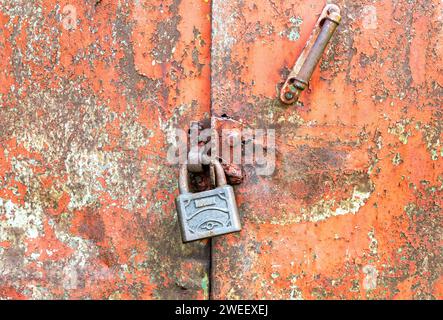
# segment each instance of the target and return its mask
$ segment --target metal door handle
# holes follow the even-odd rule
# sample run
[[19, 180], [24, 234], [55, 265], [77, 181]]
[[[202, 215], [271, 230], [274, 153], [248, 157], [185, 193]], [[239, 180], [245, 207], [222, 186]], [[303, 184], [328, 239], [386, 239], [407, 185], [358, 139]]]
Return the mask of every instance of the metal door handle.
[[[282, 88], [280, 94], [281, 101], [286, 104], [291, 104], [297, 101], [302, 91], [305, 90], [309, 83], [311, 77], [326, 47], [341, 21], [340, 8], [334, 4], [327, 4], [324, 8], [308, 41]], [[317, 39], [312, 43], [313, 38]]]

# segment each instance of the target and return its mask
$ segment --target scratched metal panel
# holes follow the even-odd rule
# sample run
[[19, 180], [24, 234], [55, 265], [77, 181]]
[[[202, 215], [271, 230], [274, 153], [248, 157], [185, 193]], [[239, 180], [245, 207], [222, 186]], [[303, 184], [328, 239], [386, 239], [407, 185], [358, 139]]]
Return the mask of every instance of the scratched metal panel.
[[343, 20], [311, 82], [311, 89], [301, 95], [301, 105], [288, 107], [279, 103], [276, 85], [284, 81], [308, 37], [326, 1], [283, 0], [267, 1], [213, 0], [212, 29], [212, 112], [216, 115], [226, 114], [253, 128], [276, 128], [276, 170], [271, 177], [260, 177], [245, 166], [246, 178], [236, 189], [243, 227], [242, 233], [214, 239], [212, 271], [212, 298], [324, 299], [333, 298], [372, 299], [385, 298], [405, 298], [424, 299], [443, 298], [442, 253], [443, 155], [442, 145], [443, 51], [442, 37], [443, 4], [440, 0], [421, 1], [389, 0], [385, 1], [339, 0]]
[[184, 127], [193, 119], [200, 119], [209, 109], [210, 2], [197, 0], [144, 1], [82, 0], [0, 0], [0, 298], [82, 298], [107, 299], [208, 298], [208, 250], [207, 243], [181, 244], [174, 203], [177, 192], [177, 169], [166, 163], [166, 154], [174, 127]]

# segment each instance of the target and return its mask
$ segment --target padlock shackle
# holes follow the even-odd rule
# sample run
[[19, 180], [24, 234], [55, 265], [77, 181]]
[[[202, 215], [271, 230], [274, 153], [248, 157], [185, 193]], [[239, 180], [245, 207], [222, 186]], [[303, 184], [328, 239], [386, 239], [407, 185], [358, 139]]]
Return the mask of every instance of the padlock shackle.
[[[179, 190], [180, 194], [189, 193], [188, 169], [187, 162], [186, 162], [180, 166], [179, 175]], [[227, 184], [226, 176], [223, 168], [221, 164], [218, 160], [211, 160], [211, 165], [213, 165], [215, 170], [217, 188], [223, 186]]]
[[223, 168], [221, 164], [218, 160], [213, 160], [215, 159], [211, 160], [211, 165], [214, 165], [215, 172], [216, 178], [216, 183], [218, 187], [222, 186], [227, 184], [226, 176]]
[[189, 189], [188, 176], [187, 162], [180, 166], [179, 175], [179, 190], [180, 194], [189, 193]]

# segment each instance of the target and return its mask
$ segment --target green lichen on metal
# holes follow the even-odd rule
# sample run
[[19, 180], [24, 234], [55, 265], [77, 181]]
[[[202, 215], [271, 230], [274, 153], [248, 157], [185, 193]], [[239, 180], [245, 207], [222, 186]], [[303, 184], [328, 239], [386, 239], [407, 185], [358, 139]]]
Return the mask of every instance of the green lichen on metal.
[[402, 119], [389, 127], [388, 130], [389, 133], [394, 135], [397, 136], [401, 143], [406, 144], [407, 144], [408, 140], [408, 139], [412, 134], [410, 130], [408, 130], [408, 126], [411, 122], [411, 119]]
[[280, 36], [285, 36], [291, 41], [295, 41], [299, 39], [300, 37], [300, 28], [303, 22], [303, 20], [300, 16], [294, 17], [294, 16], [289, 18], [289, 28], [284, 31], [280, 32]]
[[398, 166], [403, 163], [403, 159], [401, 157], [400, 153], [397, 152], [392, 159], [392, 162], [394, 166]]
[[443, 146], [441, 141], [442, 137], [443, 129], [443, 113], [440, 111], [438, 111], [433, 114], [431, 120], [427, 123], [416, 122], [416, 129], [422, 132], [422, 139], [426, 146], [426, 148], [430, 154], [432, 160], [436, 161], [440, 158], [438, 157], [443, 158]]
[[209, 283], [208, 274], [206, 273], [202, 279], [201, 282], [201, 286], [204, 292], [205, 292], [205, 296], [208, 296], [209, 292]]

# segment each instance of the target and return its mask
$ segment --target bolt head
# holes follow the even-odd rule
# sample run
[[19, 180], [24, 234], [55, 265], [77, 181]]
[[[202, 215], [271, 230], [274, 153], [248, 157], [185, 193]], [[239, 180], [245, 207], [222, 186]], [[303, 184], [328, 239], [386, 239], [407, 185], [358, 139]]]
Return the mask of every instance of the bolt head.
[[285, 95], [285, 99], [287, 100], [291, 100], [295, 97], [294, 96], [292, 92], [286, 92]]

